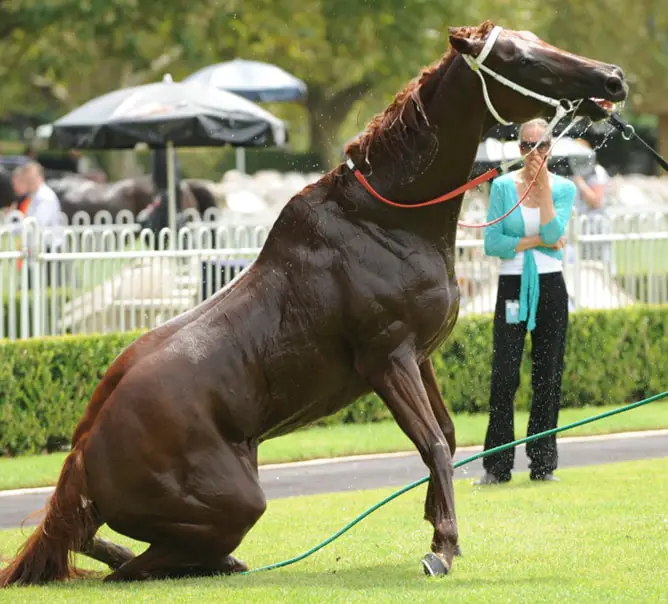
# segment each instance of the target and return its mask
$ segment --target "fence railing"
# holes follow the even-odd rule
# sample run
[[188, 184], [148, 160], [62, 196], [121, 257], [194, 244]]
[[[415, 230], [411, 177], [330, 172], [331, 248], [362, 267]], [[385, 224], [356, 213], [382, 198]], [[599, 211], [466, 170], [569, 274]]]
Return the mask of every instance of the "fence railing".
[[[243, 271], [259, 253], [272, 224], [221, 223], [219, 213], [211, 211], [202, 217], [193, 214], [192, 221], [179, 230], [174, 247], [167, 228], [156, 235], [125, 216], [110, 222], [110, 216], [79, 220], [59, 227], [57, 247], [53, 247], [54, 230], [39, 229], [32, 218], [21, 222], [17, 233], [0, 224], [0, 338], [17, 339], [49, 335], [115, 332], [155, 327], [208, 298]], [[564, 267], [572, 308], [617, 308], [640, 302], [668, 304], [668, 213], [621, 215], [608, 219], [588, 216], [576, 217], [570, 224], [564, 258]], [[495, 307], [499, 260], [485, 256], [480, 231], [466, 233], [477, 239], [458, 239], [456, 268], [462, 297], [461, 314], [490, 313]]]

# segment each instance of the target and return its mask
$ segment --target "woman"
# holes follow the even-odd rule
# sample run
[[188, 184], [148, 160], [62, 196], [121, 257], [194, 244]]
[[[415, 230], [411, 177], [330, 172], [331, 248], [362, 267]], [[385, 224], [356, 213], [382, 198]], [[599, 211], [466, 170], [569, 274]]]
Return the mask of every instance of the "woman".
[[[492, 220], [507, 212], [527, 190], [535, 176], [535, 183], [518, 209], [500, 222], [487, 228], [484, 237], [485, 254], [501, 258], [493, 332], [493, 362], [491, 383], [489, 423], [485, 443], [485, 451], [514, 440], [514, 398], [519, 382], [520, 366], [527, 329], [532, 335], [532, 381], [533, 395], [528, 428], [529, 436], [556, 427], [560, 404], [562, 375], [568, 319], [568, 296], [563, 274], [564, 233], [574, 205], [576, 189], [572, 181], [547, 171], [547, 158], [551, 141], [549, 137], [534, 150], [531, 150], [549, 128], [545, 120], [537, 119], [522, 124], [519, 135], [520, 150], [525, 159], [523, 168], [496, 179], [491, 186], [488, 219]], [[530, 463], [530, 479], [535, 480], [557, 480], [553, 473], [558, 466], [555, 435], [527, 443], [526, 448]], [[512, 448], [482, 459], [486, 473], [477, 484], [495, 484], [510, 481], [516, 452]]]

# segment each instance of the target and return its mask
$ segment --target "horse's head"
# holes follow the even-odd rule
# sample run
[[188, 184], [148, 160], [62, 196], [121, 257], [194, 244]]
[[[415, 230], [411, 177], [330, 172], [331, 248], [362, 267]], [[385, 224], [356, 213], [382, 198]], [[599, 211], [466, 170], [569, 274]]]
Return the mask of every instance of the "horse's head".
[[[628, 94], [622, 70], [616, 66], [573, 54], [547, 44], [530, 32], [496, 28], [489, 21], [476, 28], [449, 28], [450, 45], [462, 55], [474, 71], [480, 70], [488, 89], [491, 104], [506, 121], [521, 122], [533, 117], [553, 115], [555, 108], [538, 99], [542, 96], [555, 101], [565, 100], [574, 102], [581, 101], [578, 113], [596, 120], [604, 118], [607, 114], [598, 104], [603, 101], [603, 105], [610, 109], [612, 103], [623, 101]], [[527, 95], [526, 91], [532, 92], [535, 96]]]

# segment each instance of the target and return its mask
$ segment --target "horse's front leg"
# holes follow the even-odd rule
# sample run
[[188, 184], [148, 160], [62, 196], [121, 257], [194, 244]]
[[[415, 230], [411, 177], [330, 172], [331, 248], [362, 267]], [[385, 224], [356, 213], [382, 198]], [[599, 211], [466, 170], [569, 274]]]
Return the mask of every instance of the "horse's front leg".
[[455, 511], [453, 480], [452, 458], [449, 445], [432, 408], [417, 361], [410, 352], [391, 359], [386, 367], [376, 370], [369, 377], [372, 386], [388, 407], [398, 424], [415, 445], [431, 475], [432, 491], [427, 497], [433, 499], [432, 510], [428, 515], [428, 519], [434, 527], [434, 534], [431, 547], [433, 554], [428, 554], [423, 561], [426, 574], [448, 574], [457, 545], [458, 535]]
[[437, 421], [448, 443], [452, 457], [456, 450], [456, 444], [455, 427], [446, 405], [442, 397], [431, 358], [428, 358], [419, 365], [419, 369], [422, 377], [423, 383], [429, 399], [430, 405]]
[[[431, 408], [449, 446], [452, 458], [454, 457], [456, 446], [455, 426], [441, 394], [432, 361], [428, 358], [419, 365], [420, 372]], [[425, 504], [425, 519], [434, 524], [438, 523], [439, 508], [435, 496], [435, 487], [434, 480], [432, 477], [428, 484], [428, 489]], [[455, 555], [461, 555], [461, 550], [458, 542], [455, 551]]]

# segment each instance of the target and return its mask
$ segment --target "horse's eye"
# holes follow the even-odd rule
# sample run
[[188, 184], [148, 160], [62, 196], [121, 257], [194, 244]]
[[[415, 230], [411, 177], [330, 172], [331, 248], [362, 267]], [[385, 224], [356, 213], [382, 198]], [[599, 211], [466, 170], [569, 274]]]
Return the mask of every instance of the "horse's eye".
[[520, 65], [524, 67], [527, 67], [532, 65], [534, 61], [530, 58], [526, 56], [523, 56], [520, 60]]

